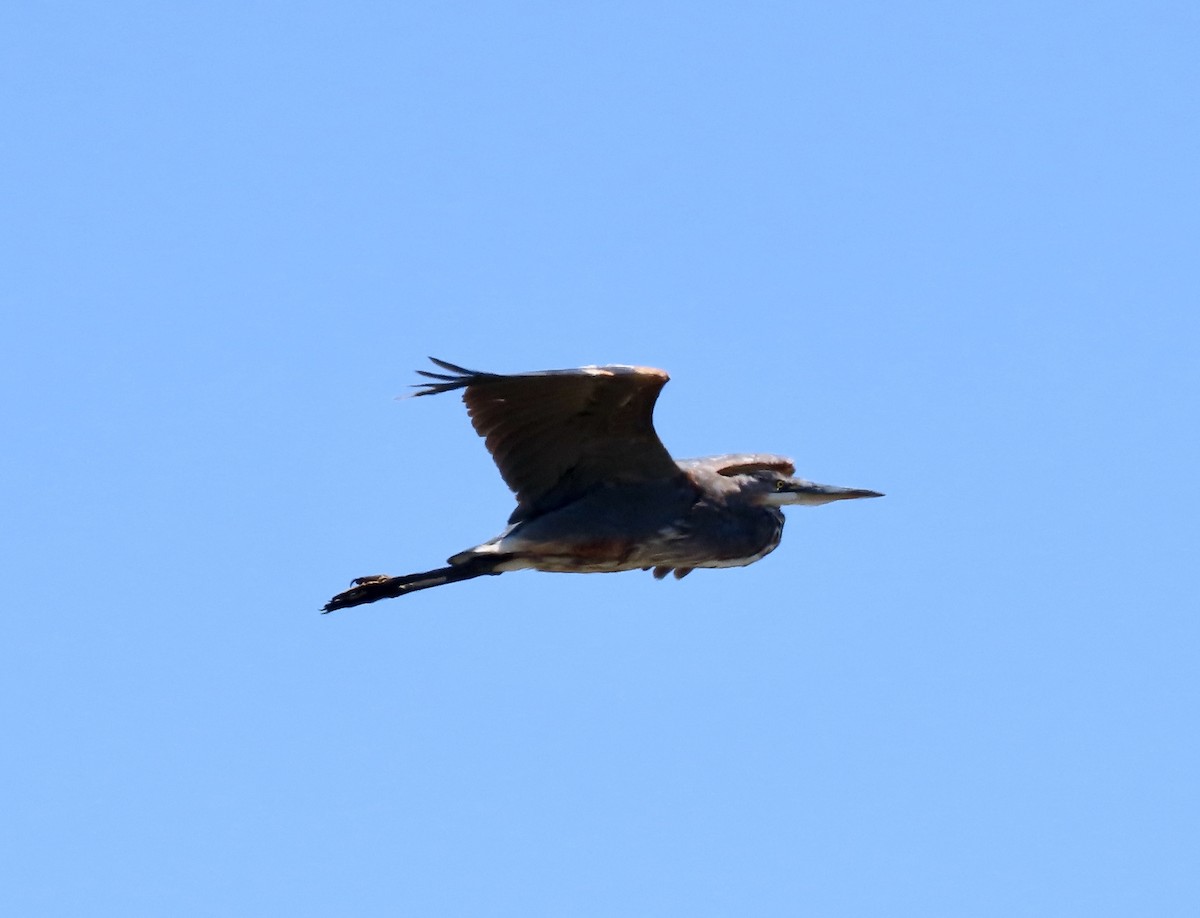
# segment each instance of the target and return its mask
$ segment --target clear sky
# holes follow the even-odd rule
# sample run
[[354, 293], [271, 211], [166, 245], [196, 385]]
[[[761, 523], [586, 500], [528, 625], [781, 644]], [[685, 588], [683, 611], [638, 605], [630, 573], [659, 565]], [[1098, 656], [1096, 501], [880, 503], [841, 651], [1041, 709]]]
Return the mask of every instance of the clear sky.
[[[1189, 916], [1200, 914], [1197, 403], [1200, 330], [1200, 16], [1194, 3], [108, 3], [7, 3], [0, 12], [4, 475], [3, 800], [0, 909], [15, 916], [563, 916]], [[792, 455], [806, 478], [887, 492], [887, 499], [791, 511], [782, 547], [761, 564], [658, 583], [648, 575], [506, 574], [324, 617], [316, 610], [355, 575], [420, 571], [500, 530], [512, 502], [454, 396], [398, 402], [427, 354], [497, 372], [624, 362], [668, 369], [657, 429], [676, 455], [765, 450]]]

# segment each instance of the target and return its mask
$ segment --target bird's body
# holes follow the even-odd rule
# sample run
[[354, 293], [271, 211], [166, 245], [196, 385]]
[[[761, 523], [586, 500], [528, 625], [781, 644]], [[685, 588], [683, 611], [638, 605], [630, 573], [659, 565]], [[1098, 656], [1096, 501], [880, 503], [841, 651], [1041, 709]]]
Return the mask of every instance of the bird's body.
[[325, 612], [479, 576], [526, 569], [590, 574], [651, 568], [658, 579], [673, 571], [678, 579], [694, 569], [743, 566], [761, 559], [780, 543], [784, 521], [780, 506], [879, 496], [876, 492], [820, 485], [794, 478], [791, 460], [773, 455], [739, 454], [673, 461], [655, 434], [652, 421], [653, 406], [668, 377], [663, 371], [638, 367], [596, 367], [515, 375], [480, 373], [435, 360], [448, 374], [420, 373], [436, 382], [422, 384], [417, 396], [462, 389], [472, 421], [519, 501], [506, 529], [497, 537], [451, 557], [448, 567], [402, 577], [366, 576], [327, 604]]
[[683, 475], [668, 484], [631, 484], [602, 487], [561, 508], [513, 525], [499, 537], [451, 558], [452, 563], [490, 554], [510, 556], [503, 564], [505, 571], [528, 568], [557, 572], [613, 572], [650, 568], [685, 572], [696, 567], [724, 567], [746, 565], [766, 555], [780, 542], [784, 515], [775, 507], [739, 507], [730, 500], [738, 495], [732, 481], [708, 470], [682, 468]]

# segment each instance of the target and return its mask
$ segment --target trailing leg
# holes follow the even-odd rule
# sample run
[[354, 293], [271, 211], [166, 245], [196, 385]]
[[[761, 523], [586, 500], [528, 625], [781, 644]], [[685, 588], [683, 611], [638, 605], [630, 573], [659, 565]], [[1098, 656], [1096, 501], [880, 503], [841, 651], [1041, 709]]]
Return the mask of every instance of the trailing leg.
[[324, 613], [386, 599], [429, 588], [462, 581], [485, 575], [497, 575], [502, 572], [496, 569], [507, 557], [494, 555], [486, 557], [474, 557], [465, 563], [408, 575], [394, 577], [386, 575], [379, 575], [357, 578], [351, 588], [333, 597], [323, 609]]

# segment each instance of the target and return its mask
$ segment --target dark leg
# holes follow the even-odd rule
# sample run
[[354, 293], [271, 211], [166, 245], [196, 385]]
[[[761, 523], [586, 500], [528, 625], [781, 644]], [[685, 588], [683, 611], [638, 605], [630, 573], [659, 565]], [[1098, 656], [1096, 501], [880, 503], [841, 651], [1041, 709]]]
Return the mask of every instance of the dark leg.
[[507, 556], [493, 556], [486, 558], [476, 558], [467, 563], [404, 576], [375, 575], [354, 579], [352, 588], [333, 597], [323, 608], [324, 613], [395, 597], [420, 590], [486, 575], [496, 575], [502, 572], [494, 569], [497, 564], [507, 559]]

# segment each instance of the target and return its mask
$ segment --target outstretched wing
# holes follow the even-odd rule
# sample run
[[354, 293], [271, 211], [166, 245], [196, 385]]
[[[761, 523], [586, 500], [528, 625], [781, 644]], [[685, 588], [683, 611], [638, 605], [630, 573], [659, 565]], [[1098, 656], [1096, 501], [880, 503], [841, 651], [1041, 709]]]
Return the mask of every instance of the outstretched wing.
[[417, 397], [461, 388], [474, 428], [484, 440], [505, 482], [515, 493], [519, 504], [512, 520], [523, 519], [561, 506], [602, 483], [628, 483], [678, 479], [682, 473], [657, 436], [653, 426], [653, 407], [668, 376], [664, 371], [645, 367], [607, 366], [506, 375], [473, 371], [430, 357], [445, 373], [417, 372], [432, 381], [418, 385]]
[[679, 460], [678, 465], [687, 469], [700, 469], [727, 476], [756, 471], [774, 471], [790, 477], [796, 471], [793, 462], [786, 457], [769, 454], [726, 454], [717, 456], [683, 460]]

